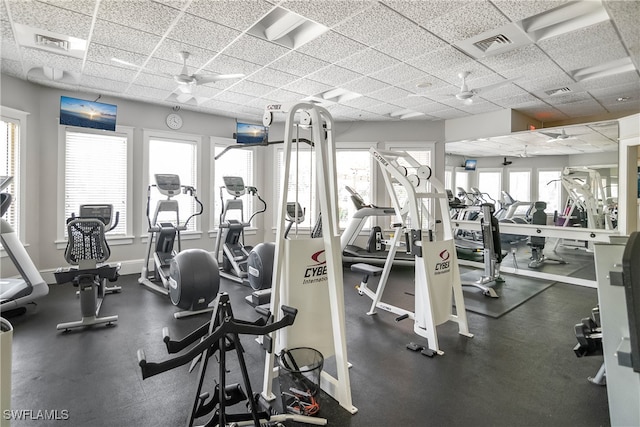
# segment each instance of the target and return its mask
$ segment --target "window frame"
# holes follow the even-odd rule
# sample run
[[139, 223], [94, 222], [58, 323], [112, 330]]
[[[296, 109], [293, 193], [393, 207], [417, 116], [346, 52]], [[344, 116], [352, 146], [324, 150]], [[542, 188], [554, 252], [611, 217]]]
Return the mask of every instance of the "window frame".
[[[210, 237], [216, 237], [219, 229], [217, 222], [217, 217], [215, 209], [216, 200], [219, 200], [219, 191], [215, 184], [216, 171], [215, 166], [215, 147], [222, 147], [233, 146], [237, 145], [236, 139], [214, 136], [210, 136], [209, 139], [211, 149], [210, 156], [210, 199], [208, 208], [210, 209], [209, 222], [209, 229], [208, 233]], [[242, 148], [243, 151], [250, 151], [252, 154], [251, 167], [254, 180], [258, 179], [256, 160], [256, 147], [250, 148]], [[257, 234], [258, 227], [252, 224], [244, 230], [245, 235], [253, 235]], [[260, 195], [264, 199], [264, 190]], [[245, 183], [245, 185], [251, 185], [254, 183]], [[258, 188], [259, 193], [262, 190]], [[248, 220], [248, 217], [244, 219]]]
[[[26, 161], [28, 122], [28, 117], [31, 113], [4, 106], [0, 106], [0, 116], [3, 121], [18, 124], [18, 139], [17, 143], [18, 157], [16, 166], [18, 169], [18, 176], [14, 178], [14, 185], [15, 191], [19, 194], [13, 194], [13, 203], [17, 202], [16, 207], [16, 215], [18, 222], [16, 231], [19, 239], [25, 247], [29, 247], [26, 241], [26, 203], [22, 195], [26, 193]], [[8, 256], [5, 250], [0, 243], [0, 257]]]
[[65, 234], [66, 219], [65, 214], [65, 200], [66, 189], [65, 185], [66, 173], [65, 162], [66, 164], [66, 135], [67, 131], [81, 133], [103, 135], [107, 132], [112, 135], [116, 135], [125, 137], [127, 142], [127, 186], [126, 205], [130, 211], [128, 217], [129, 218], [124, 235], [107, 235], [110, 245], [117, 245], [132, 244], [134, 240], [133, 229], [133, 209], [131, 209], [133, 197], [133, 135], [134, 127], [117, 125], [116, 130], [112, 132], [80, 127], [71, 126], [58, 124], [58, 166], [59, 172], [57, 178], [57, 188], [58, 194], [63, 196], [57, 198], [57, 237], [55, 242], [57, 249], [65, 249], [68, 240]]
[[[147, 204], [147, 199], [146, 195], [149, 184], [149, 155], [150, 141], [154, 139], [169, 140], [167, 141], [190, 143], [194, 144], [196, 148], [195, 173], [195, 181], [196, 194], [200, 194], [202, 186], [202, 168], [200, 167], [202, 155], [202, 137], [199, 135], [177, 132], [142, 128], [143, 150], [143, 158], [141, 182], [142, 194], [143, 194], [141, 206], [141, 227], [140, 234], [142, 242], [146, 242], [149, 237], [148, 226], [148, 220], [146, 212]], [[186, 240], [197, 239], [201, 237], [202, 233], [202, 225], [201, 216], [195, 216], [195, 230], [188, 230], [180, 232], [181, 239]], [[181, 218], [182, 222], [187, 218]]]

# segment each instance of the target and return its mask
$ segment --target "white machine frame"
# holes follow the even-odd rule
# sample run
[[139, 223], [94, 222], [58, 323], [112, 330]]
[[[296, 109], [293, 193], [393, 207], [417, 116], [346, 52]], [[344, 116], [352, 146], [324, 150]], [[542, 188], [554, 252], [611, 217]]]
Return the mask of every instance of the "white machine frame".
[[[381, 301], [401, 233], [396, 232], [377, 288], [375, 293], [366, 287], [366, 282], [360, 285], [359, 292], [372, 299], [371, 308], [367, 314], [376, 314], [376, 307], [396, 314], [403, 318], [411, 318], [414, 322], [414, 333], [427, 339], [429, 349], [437, 354], [444, 354], [439, 345], [437, 335], [436, 326], [447, 321], [452, 321], [458, 324], [460, 334], [469, 337], [473, 336], [469, 331], [456, 253], [449, 216], [448, 198], [443, 185], [432, 175], [429, 167], [421, 164], [406, 152], [381, 151], [371, 147], [370, 152], [380, 168], [389, 194], [398, 218], [405, 218], [405, 212], [400, 202], [395, 184], [404, 188], [407, 194], [408, 212], [406, 228], [408, 229], [408, 246], [415, 258], [415, 307], [413, 312]], [[429, 198], [435, 200], [439, 206], [442, 219], [442, 238], [439, 243], [444, 244], [450, 258], [451, 276], [451, 287], [456, 307], [456, 315], [451, 312], [451, 294], [447, 295], [447, 290], [436, 292], [433, 272], [441, 263], [431, 264], [426, 253], [438, 233], [434, 232], [436, 223], [435, 218], [428, 210], [426, 202]], [[412, 171], [408, 174], [408, 168], [398, 163], [401, 158], [409, 164]], [[437, 300], [444, 297], [447, 307], [440, 306]], [[423, 232], [429, 233], [428, 237], [421, 236]]]
[[[24, 246], [20, 241], [17, 233], [9, 223], [3, 217], [0, 221], [0, 242], [22, 278], [8, 278], [2, 277], [0, 280], [0, 295], [2, 299], [0, 302], [0, 306], [3, 312], [19, 309], [39, 298], [46, 296], [49, 292], [49, 287], [40, 274], [27, 252]], [[0, 178], [0, 191], [4, 191], [10, 184], [14, 177], [4, 176]]]
[[[283, 304], [290, 304], [296, 292], [306, 300], [306, 306], [298, 306], [299, 313], [293, 326], [273, 332], [270, 336], [278, 350], [304, 341], [316, 349], [329, 348], [330, 354], [323, 353], [326, 358], [334, 354], [337, 374], [336, 378], [323, 371], [321, 377], [321, 388], [336, 400], [344, 408], [351, 413], [357, 413], [357, 408], [352, 404], [347, 355], [342, 264], [337, 215], [338, 209], [337, 197], [334, 125], [332, 117], [326, 109], [310, 103], [298, 103], [289, 107], [278, 104], [268, 106], [263, 123], [269, 126], [274, 112], [285, 112], [284, 163], [282, 189], [279, 202], [271, 302], [271, 312], [276, 313], [276, 320], [283, 315], [276, 308]], [[301, 126], [310, 126], [316, 161], [316, 192], [323, 224], [323, 238], [285, 239], [285, 225], [291, 156], [296, 128], [296, 114]], [[313, 257], [319, 266], [314, 271], [324, 273], [312, 286], [304, 286], [305, 265], [287, 259], [300, 252], [289, 249], [294, 244], [303, 250], [314, 249]], [[273, 400], [272, 385], [277, 373], [275, 352], [266, 354], [263, 395], [268, 400]], [[321, 327], [326, 328], [327, 333], [310, 333], [306, 321], [317, 322], [311, 326], [317, 331]], [[322, 292], [325, 297], [321, 302], [306, 292]], [[304, 316], [312, 311], [321, 314], [308, 320]], [[319, 424], [313, 417], [306, 422]], [[302, 276], [296, 274], [301, 266]]]

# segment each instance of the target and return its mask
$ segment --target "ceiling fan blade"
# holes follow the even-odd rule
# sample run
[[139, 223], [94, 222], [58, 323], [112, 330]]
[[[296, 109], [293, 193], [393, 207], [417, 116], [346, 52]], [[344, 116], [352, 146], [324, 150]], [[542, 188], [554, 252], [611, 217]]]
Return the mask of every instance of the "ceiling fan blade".
[[215, 82], [222, 80], [241, 78], [245, 76], [244, 74], [194, 74], [193, 76], [195, 80], [197, 85], [205, 84]]
[[507, 79], [497, 83], [489, 85], [474, 89], [472, 90], [476, 93], [479, 93], [489, 91], [500, 87], [503, 86], [520, 79], [522, 77], [517, 77], [515, 78]]
[[184, 94], [192, 94], [193, 90], [193, 85], [189, 84], [182, 84], [177, 87], [177, 89], [178, 91]]

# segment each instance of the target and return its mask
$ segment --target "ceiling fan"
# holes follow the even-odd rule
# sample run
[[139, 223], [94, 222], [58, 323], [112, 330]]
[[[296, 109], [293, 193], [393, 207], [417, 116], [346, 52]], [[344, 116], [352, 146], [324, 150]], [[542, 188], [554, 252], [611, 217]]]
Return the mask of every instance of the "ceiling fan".
[[540, 133], [549, 137], [549, 139], [545, 142], [551, 142], [564, 140], [571, 139], [575, 138], [575, 136], [567, 134], [565, 130], [563, 129], [561, 133], [545, 132], [540, 131]]
[[236, 74], [206, 74], [198, 73], [190, 74], [187, 65], [187, 61], [191, 54], [187, 51], [180, 51], [179, 55], [182, 60], [183, 66], [180, 74], [171, 74], [147, 69], [143, 66], [138, 65], [122, 60], [115, 58], [111, 58], [114, 62], [146, 70], [153, 73], [165, 75], [174, 79], [178, 84], [178, 86], [172, 95], [172, 99], [181, 103], [185, 103], [193, 99], [198, 104], [207, 99], [202, 97], [197, 97], [193, 95], [193, 87], [223, 80], [241, 78], [246, 75], [240, 73]]
[[189, 74], [187, 63], [190, 53], [186, 51], [180, 51], [179, 54], [183, 62], [183, 67], [180, 73], [172, 76], [173, 78], [178, 84], [177, 90], [182, 93], [177, 94], [176, 99], [179, 102], [186, 102], [193, 98], [198, 99], [192, 95], [194, 86], [207, 84], [223, 80], [241, 78], [245, 75], [240, 73], [234, 74], [203, 74], [199, 73]]
[[482, 87], [471, 89], [470, 90], [466, 82], [466, 78], [470, 75], [470, 71], [459, 72], [458, 76], [462, 81], [460, 88], [460, 92], [455, 95], [456, 99], [463, 101], [465, 105], [472, 105], [475, 95], [495, 89], [502, 86], [519, 79], [520, 77], [513, 78], [504, 80], [500, 82]]

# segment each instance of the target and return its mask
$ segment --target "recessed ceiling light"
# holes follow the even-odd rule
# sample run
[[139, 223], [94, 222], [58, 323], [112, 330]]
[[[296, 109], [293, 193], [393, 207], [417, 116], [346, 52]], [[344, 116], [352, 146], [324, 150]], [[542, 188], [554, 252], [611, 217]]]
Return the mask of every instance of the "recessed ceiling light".
[[428, 82], [424, 81], [426, 82], [421, 82], [417, 84], [416, 85], [417, 88], [427, 88], [432, 86], [432, 83]]
[[620, 102], [625, 102], [629, 100], [631, 98], [627, 97], [621, 97], [617, 98], [617, 101]]

